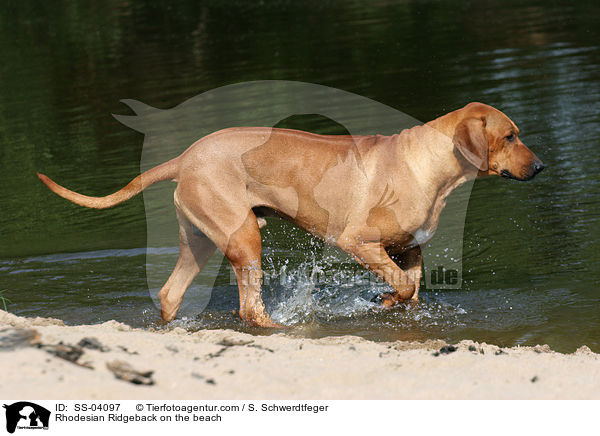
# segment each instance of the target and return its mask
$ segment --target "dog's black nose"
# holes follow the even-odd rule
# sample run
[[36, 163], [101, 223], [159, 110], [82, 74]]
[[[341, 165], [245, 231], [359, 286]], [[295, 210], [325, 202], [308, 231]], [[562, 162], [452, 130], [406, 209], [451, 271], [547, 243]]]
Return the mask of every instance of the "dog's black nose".
[[542, 171], [545, 167], [545, 165], [540, 161], [536, 161], [533, 166], [534, 172], [536, 174], [537, 174]]

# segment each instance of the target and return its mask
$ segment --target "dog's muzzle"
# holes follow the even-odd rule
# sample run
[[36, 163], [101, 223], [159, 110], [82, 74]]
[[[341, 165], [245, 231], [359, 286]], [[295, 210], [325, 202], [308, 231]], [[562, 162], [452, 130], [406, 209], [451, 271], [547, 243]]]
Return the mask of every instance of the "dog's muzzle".
[[500, 173], [501, 176], [508, 179], [512, 179], [520, 181], [528, 181], [532, 179], [540, 172], [546, 167], [541, 161], [535, 161], [530, 168], [530, 171], [522, 177], [518, 177], [511, 173], [510, 171], [503, 169]]
[[532, 177], [536, 175], [542, 171], [545, 167], [545, 165], [540, 161], [536, 161], [533, 165], [533, 175]]

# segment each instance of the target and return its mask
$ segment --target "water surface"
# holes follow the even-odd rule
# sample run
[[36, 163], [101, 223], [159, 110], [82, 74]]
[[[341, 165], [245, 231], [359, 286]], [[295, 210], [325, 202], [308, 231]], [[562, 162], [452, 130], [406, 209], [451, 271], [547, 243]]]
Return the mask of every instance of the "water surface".
[[[118, 123], [110, 113], [131, 114], [118, 100], [129, 97], [165, 110], [214, 87], [251, 80], [280, 79], [318, 83], [364, 95], [426, 121], [475, 100], [500, 108], [520, 126], [522, 139], [548, 166], [533, 182], [523, 183], [491, 178], [475, 182], [467, 215], [464, 246], [464, 281], [461, 290], [423, 290], [421, 305], [384, 312], [374, 311], [370, 299], [380, 287], [313, 282], [310, 276], [329, 267], [326, 259], [318, 259], [319, 243], [291, 226], [271, 220], [263, 235], [265, 250], [263, 261], [279, 278], [264, 288], [268, 306], [274, 317], [293, 326], [290, 333], [314, 337], [335, 334], [353, 334], [376, 340], [440, 338], [455, 341], [466, 338], [506, 345], [547, 343], [559, 351], [573, 351], [583, 343], [600, 352], [600, 161], [598, 132], [600, 127], [600, 9], [596, 2], [452, 2], [448, 1], [360, 2], [265, 2], [260, 6], [242, 2], [180, 2], [175, 6], [154, 2], [109, 0], [101, 4], [63, 1], [49, 3], [7, 1], [0, 3], [0, 47], [4, 56], [0, 74], [0, 289], [10, 311], [19, 315], [58, 317], [71, 324], [119, 320], [135, 326], [161, 326], [146, 283], [146, 226], [142, 197], [105, 212], [79, 208], [47, 192], [34, 175], [40, 169], [64, 185], [91, 195], [103, 195], [121, 187], [138, 174], [144, 136]], [[263, 333], [245, 326], [230, 312], [237, 307], [237, 288], [229, 282], [229, 271], [225, 265], [207, 311], [185, 313], [173, 324], [195, 329], [220, 327]], [[299, 117], [293, 127], [324, 133], [337, 133], [338, 127], [317, 117]], [[174, 255], [176, 241], [163, 252]], [[169, 272], [171, 264], [158, 265]]]

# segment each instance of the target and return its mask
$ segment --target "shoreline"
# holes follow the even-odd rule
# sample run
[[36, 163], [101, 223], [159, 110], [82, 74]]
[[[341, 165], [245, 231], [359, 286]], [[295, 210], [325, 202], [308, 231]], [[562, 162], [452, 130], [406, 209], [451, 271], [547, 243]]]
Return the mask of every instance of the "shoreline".
[[297, 338], [281, 333], [268, 336], [255, 336], [230, 330], [205, 330], [192, 333], [178, 327], [165, 331], [142, 330], [114, 321], [93, 325], [65, 326], [62, 321], [48, 318], [24, 318], [0, 310], [0, 358], [4, 375], [0, 390], [5, 398], [58, 399], [593, 399], [600, 399], [600, 356], [584, 345], [569, 355], [555, 352], [545, 345], [506, 348], [465, 340], [453, 345], [441, 341], [376, 343], [354, 336], [339, 336], [316, 339]]

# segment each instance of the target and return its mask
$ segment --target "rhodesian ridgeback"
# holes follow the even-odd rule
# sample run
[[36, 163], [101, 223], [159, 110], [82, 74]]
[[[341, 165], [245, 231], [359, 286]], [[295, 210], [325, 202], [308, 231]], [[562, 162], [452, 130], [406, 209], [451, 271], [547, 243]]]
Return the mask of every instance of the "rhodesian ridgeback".
[[156, 182], [170, 179], [177, 182], [174, 198], [180, 229], [180, 254], [173, 272], [159, 293], [162, 318], [167, 321], [175, 319], [187, 288], [217, 247], [223, 252], [233, 267], [239, 287], [239, 316], [251, 324], [268, 327], [277, 326], [266, 312], [261, 293], [261, 237], [259, 226], [266, 216], [280, 216], [345, 251], [366, 268], [392, 286], [393, 292], [381, 295], [381, 305], [388, 307], [417, 298], [421, 275], [422, 248], [434, 234], [447, 197], [457, 186], [472, 178], [493, 175], [524, 181], [531, 179], [544, 168], [542, 162], [520, 141], [518, 127], [501, 111], [481, 103], [473, 103], [427, 123], [390, 136], [342, 136], [320, 135], [294, 130], [260, 127], [228, 128], [201, 138], [179, 156], [140, 175], [119, 191], [105, 197], [88, 197], [60, 186], [42, 174], [37, 175], [53, 192], [79, 205], [101, 209], [111, 207], [125, 201]]

